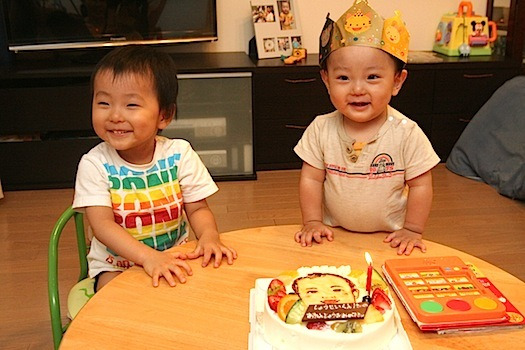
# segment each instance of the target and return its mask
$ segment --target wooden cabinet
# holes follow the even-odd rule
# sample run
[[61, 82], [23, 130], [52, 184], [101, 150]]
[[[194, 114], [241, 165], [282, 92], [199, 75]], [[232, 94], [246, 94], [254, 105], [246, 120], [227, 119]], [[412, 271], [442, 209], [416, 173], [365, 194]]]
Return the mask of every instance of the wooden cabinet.
[[77, 165], [82, 155], [99, 142], [91, 127], [91, 97], [89, 76], [79, 77], [27, 77], [23, 75], [0, 81], [0, 147], [0, 176], [5, 189], [23, 189], [60, 187], [72, 184], [75, 177]]
[[485, 62], [463, 62], [459, 60], [448, 59], [448, 62], [437, 64], [409, 64], [407, 68], [409, 72], [408, 77], [398, 96], [392, 99], [391, 105], [413, 120], [417, 122], [430, 140], [435, 150], [444, 163], [455, 143], [471, 119], [496, 90], [506, 81], [519, 74], [519, 69], [505, 61], [498, 62], [485, 59]]
[[256, 170], [299, 168], [302, 162], [293, 150], [306, 128], [314, 118], [318, 115], [330, 112], [334, 110], [323, 83], [317, 66], [313, 65], [306, 66], [276, 67], [271, 68], [267, 67], [255, 69], [253, 85], [253, 112], [254, 118]]
[[75, 78], [33, 78], [7, 79], [0, 81], [0, 116], [1, 134], [45, 133], [52, 131], [91, 130], [91, 119], [90, 115], [91, 105], [90, 78], [87, 76]]
[[461, 113], [467, 116], [473, 116], [491, 96], [496, 89], [509, 79], [517, 74], [516, 69], [500, 69], [492, 67], [487, 68], [469, 69], [452, 69], [440, 71], [435, 77], [433, 112], [438, 114], [447, 113]]
[[408, 117], [418, 123], [418, 124], [428, 137], [430, 137], [432, 117], [433, 93], [433, 89], [435, 70], [409, 70], [408, 76], [397, 96], [392, 98], [390, 105], [395, 108]]
[[20, 142], [0, 142], [0, 177], [5, 190], [38, 189], [70, 187], [74, 184], [75, 177], [78, 163], [82, 155], [101, 141], [95, 137], [82, 137], [66, 138], [62, 137], [57, 139], [38, 139]]
[[432, 126], [430, 136], [431, 141], [440, 158], [444, 162], [461, 134], [472, 118], [483, 105], [502, 84], [518, 74], [518, 70], [514, 68], [504, 68], [488, 67], [484, 69], [479, 68], [473, 69], [451, 69], [436, 74], [434, 88], [434, 98], [432, 120]]

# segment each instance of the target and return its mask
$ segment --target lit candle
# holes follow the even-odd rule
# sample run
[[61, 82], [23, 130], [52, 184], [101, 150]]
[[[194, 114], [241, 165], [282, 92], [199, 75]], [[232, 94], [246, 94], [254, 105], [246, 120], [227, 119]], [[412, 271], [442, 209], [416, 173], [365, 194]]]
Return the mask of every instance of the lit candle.
[[367, 252], [365, 252], [365, 259], [368, 265], [367, 274], [366, 286], [366, 290], [368, 294], [369, 297], [371, 292], [372, 273], [373, 269], [372, 264], [372, 259], [369, 253]]

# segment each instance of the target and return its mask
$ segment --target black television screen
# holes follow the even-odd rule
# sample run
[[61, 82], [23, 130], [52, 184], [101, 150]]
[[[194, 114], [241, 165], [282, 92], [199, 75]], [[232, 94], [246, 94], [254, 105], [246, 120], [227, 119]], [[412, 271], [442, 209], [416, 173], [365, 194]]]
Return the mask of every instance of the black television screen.
[[9, 50], [14, 51], [71, 48], [84, 48], [122, 45], [131, 43], [154, 44], [202, 41], [212, 41], [217, 39], [216, 0], [16, 0], [2, 0]]

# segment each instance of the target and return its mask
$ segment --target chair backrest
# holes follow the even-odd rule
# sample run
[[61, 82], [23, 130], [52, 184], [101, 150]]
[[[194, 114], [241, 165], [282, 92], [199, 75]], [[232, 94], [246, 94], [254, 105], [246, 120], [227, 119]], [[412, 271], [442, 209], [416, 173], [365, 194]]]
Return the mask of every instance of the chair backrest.
[[54, 346], [57, 350], [62, 338], [63, 334], [69, 323], [63, 324], [61, 316], [58, 280], [58, 251], [59, 241], [63, 230], [70, 219], [74, 219], [76, 233], [80, 270], [78, 281], [80, 281], [87, 277], [88, 272], [87, 255], [87, 247], [84, 230], [83, 214], [76, 212], [69, 206], [61, 215], [57, 221], [52, 231], [50, 239], [48, 255], [48, 285], [49, 303], [53, 337]]

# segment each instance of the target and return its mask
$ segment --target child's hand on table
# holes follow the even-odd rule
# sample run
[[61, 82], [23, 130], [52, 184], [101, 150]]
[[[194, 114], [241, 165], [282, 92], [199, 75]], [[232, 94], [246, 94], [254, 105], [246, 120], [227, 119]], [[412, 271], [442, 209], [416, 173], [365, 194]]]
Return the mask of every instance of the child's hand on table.
[[295, 242], [302, 244], [300, 245], [304, 247], [312, 245], [312, 241], [321, 244], [322, 242], [322, 238], [325, 237], [329, 241], [333, 241], [333, 232], [325, 225], [319, 221], [310, 221], [303, 226], [301, 230], [294, 235]]
[[397, 248], [397, 254], [400, 255], [404, 254], [409, 256], [415, 247], [419, 248], [423, 253], [426, 252], [426, 247], [422, 240], [422, 234], [405, 228], [400, 229], [400, 230], [390, 233], [384, 240], [385, 243], [389, 243], [392, 248]]
[[174, 287], [176, 283], [174, 276], [177, 278], [180, 283], [186, 283], [186, 276], [191, 276], [192, 272], [191, 267], [184, 260], [188, 258], [185, 254], [178, 252], [173, 253], [165, 251], [159, 251], [152, 249], [144, 260], [143, 265], [142, 265], [147, 274], [151, 276], [153, 281], [153, 286], [156, 287], [159, 285], [159, 279], [163, 276], [170, 286]]
[[237, 258], [237, 252], [232, 248], [226, 246], [221, 242], [219, 237], [208, 237], [203, 235], [198, 241], [196, 247], [194, 251], [185, 255], [189, 259], [194, 259], [203, 256], [202, 266], [205, 267], [209, 264], [213, 256], [215, 261], [214, 262], [214, 267], [219, 267], [222, 261], [223, 257], [225, 257], [229, 265], [233, 264], [233, 260]]

